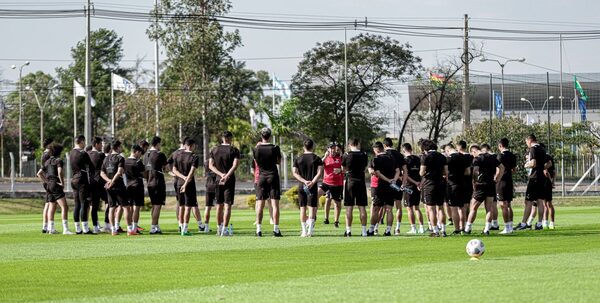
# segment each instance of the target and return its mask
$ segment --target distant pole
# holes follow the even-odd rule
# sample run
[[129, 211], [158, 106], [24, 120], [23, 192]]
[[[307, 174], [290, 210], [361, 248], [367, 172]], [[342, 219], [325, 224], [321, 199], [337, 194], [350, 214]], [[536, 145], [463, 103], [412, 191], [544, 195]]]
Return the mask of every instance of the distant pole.
[[[504, 66], [506, 65], [501, 64], [501, 93], [502, 101], [503, 105], [505, 101], [504, 94]], [[496, 111], [495, 105], [495, 101], [494, 104], [494, 111]]]
[[[84, 130], [86, 142], [86, 145], [90, 145], [92, 133], [91, 126], [92, 128], [91, 117], [91, 100], [92, 96], [91, 87], [91, 81], [90, 58], [90, 46], [91, 24], [91, 0], [87, 0], [86, 14], [87, 20], [87, 27], [86, 44], [85, 75], [86, 96], [85, 105], [85, 123]], [[112, 87], [112, 81], [111, 84]]]
[[550, 109], [550, 88], [549, 77], [549, 73], [548, 71], [546, 76], [547, 84], [546, 82], [547, 94], [547, 121], [547, 135], [548, 139], [547, 146], [548, 144], [548, 149], [551, 150], [551, 127], [550, 122], [551, 124]]
[[560, 52], [559, 50], [560, 58], [560, 98], [560, 102], [561, 124], [560, 128], [561, 146], [561, 194], [564, 198], [565, 194], [564, 171], [564, 123], [563, 100], [563, 57], [562, 34], [559, 34], [559, 42]]
[[24, 63], [26, 64], [21, 65], [19, 72], [19, 141], [19, 153], [18, 157], [19, 167], [19, 176], [23, 177], [22, 176], [23, 174], [22, 161], [22, 154], [23, 156], [22, 147], [22, 127], [23, 123], [22, 122], [23, 118], [22, 99], [22, 71], [24, 66], [29, 65], [29, 61], [28, 61]]
[[489, 111], [490, 109], [489, 116], [489, 143], [492, 144], [493, 142], [493, 78], [491, 73], [490, 75], [490, 92]]
[[[155, 133], [158, 137], [160, 132], [159, 117], [159, 108], [160, 104], [159, 89], [159, 42], [158, 37], [155, 40], [154, 50], [155, 52], [155, 93], [156, 97], [155, 112]], [[155, 25], [158, 26], [158, 0], [155, 0], [156, 21]]]
[[[275, 75], [276, 74], [272, 73], [272, 113], [273, 119], [275, 116], [275, 79]], [[276, 138], [273, 134], [272, 138], [273, 144], [276, 144]], [[271, 128], [273, 128], [273, 125], [271, 125]]]
[[462, 113], [463, 119], [462, 128], [463, 134], [470, 126], [470, 111], [469, 88], [469, 62], [468, 35], [469, 28], [468, 25], [468, 14], [464, 14], [464, 30], [463, 53], [463, 77], [462, 104]]
[[114, 74], [111, 72], [111, 117], [111, 135], [114, 140], [115, 137], [115, 107], [114, 94], [113, 81]]
[[76, 98], [76, 89], [74, 84], [73, 86], [73, 128], [74, 126], [73, 133], [73, 138], [77, 137], [77, 117]]
[[344, 86], [345, 98], [344, 96], [345, 102], [345, 143], [344, 147], [348, 145], [349, 130], [348, 123], [348, 93], [347, 72], [347, 30], [348, 29], [344, 28]]

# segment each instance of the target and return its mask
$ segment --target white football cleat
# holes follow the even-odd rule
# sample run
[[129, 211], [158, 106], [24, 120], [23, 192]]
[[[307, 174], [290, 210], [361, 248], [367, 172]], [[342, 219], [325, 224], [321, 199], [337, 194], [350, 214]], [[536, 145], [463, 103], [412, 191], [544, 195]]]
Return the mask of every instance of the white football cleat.
[[67, 229], [63, 231], [63, 235], [74, 235], [74, 233]]

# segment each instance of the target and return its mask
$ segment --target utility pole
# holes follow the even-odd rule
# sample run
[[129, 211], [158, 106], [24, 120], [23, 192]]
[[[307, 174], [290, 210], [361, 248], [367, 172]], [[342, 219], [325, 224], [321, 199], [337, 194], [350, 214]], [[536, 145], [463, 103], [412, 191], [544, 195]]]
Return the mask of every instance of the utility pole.
[[[159, 41], [157, 36], [155, 40], [154, 50], [155, 52], [155, 93], [156, 97], [155, 112], [155, 133], [158, 137], [160, 132], [159, 117], [159, 108], [160, 104], [159, 89]], [[158, 0], [155, 0], [155, 10], [156, 14], [155, 25], [158, 29]]]
[[560, 51], [559, 49], [560, 63], [560, 84], [559, 88], [560, 92], [560, 108], [561, 124], [560, 129], [561, 145], [560, 143], [561, 149], [561, 196], [565, 197], [565, 186], [564, 175], [565, 171], [564, 166], [564, 124], [563, 101], [563, 49], [562, 34], [559, 34], [559, 43]]
[[[206, 35], [206, 31], [208, 24], [208, 19], [206, 16], [206, 10], [207, 0], [202, 0], [201, 5], [202, 25], [201, 43], [200, 47], [201, 49], [202, 61], [204, 66], [201, 66], [201, 86], [204, 90], [206, 83], [206, 62], [204, 52], [204, 42]], [[202, 108], [203, 106], [202, 115], [202, 130], [203, 152], [203, 164], [208, 160], [207, 156], [209, 149], [208, 144], [209, 140], [209, 136], [207, 124], [207, 103], [210, 98], [206, 98], [206, 94], [202, 89], [201, 93], [202, 99]]]
[[463, 79], [462, 102], [462, 131], [465, 132], [470, 126], [470, 110], [469, 87], [469, 62], [470, 58], [469, 53], [468, 33], [469, 29], [468, 24], [468, 14], [464, 14], [464, 31], [463, 52], [463, 56], [462, 60], [463, 66]]
[[349, 129], [348, 125], [349, 121], [348, 116], [348, 95], [347, 62], [347, 30], [348, 29], [344, 28], [344, 81], [344, 88], [345, 110], [345, 145], [343, 146], [347, 147], [349, 138]]
[[86, 145], [90, 145], [92, 134], [91, 125], [92, 127], [91, 118], [91, 100], [92, 96], [91, 89], [91, 82], [90, 59], [90, 53], [91, 13], [91, 0], [87, 0], [86, 14], [87, 24], [86, 47], [85, 76], [86, 99], [85, 102], [85, 119], [84, 132], [86, 141]]

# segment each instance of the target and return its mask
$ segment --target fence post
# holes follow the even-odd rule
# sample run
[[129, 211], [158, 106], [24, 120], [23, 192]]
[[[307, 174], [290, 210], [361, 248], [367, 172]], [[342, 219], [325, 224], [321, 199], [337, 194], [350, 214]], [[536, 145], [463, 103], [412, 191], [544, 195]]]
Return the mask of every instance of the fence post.
[[287, 163], [287, 155], [284, 151], [284, 153], [282, 153], [283, 157], [283, 166], [284, 184], [284, 188], [288, 189], [288, 175], [287, 170], [288, 172]]
[[15, 161], [14, 156], [12, 152], [9, 152], [10, 162], [10, 172], [11, 192], [14, 193], [15, 191]]

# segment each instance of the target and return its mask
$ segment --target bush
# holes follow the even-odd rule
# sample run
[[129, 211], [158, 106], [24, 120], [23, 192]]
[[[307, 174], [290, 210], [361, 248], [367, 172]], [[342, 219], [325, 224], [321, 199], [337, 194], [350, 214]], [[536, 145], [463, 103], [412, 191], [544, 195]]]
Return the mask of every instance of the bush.
[[282, 198], [282, 202], [287, 203], [291, 203], [295, 205], [297, 207], [299, 207], [298, 193], [298, 189], [299, 190], [297, 185], [296, 185], [292, 187], [284, 193]]
[[254, 209], [255, 209], [256, 201], [256, 196], [254, 195], [250, 195], [246, 198], [246, 202], [249, 208]]
[[324, 195], [320, 197], [319, 200], [319, 205], [322, 209], [324, 207], [326, 200], [326, 196]]

